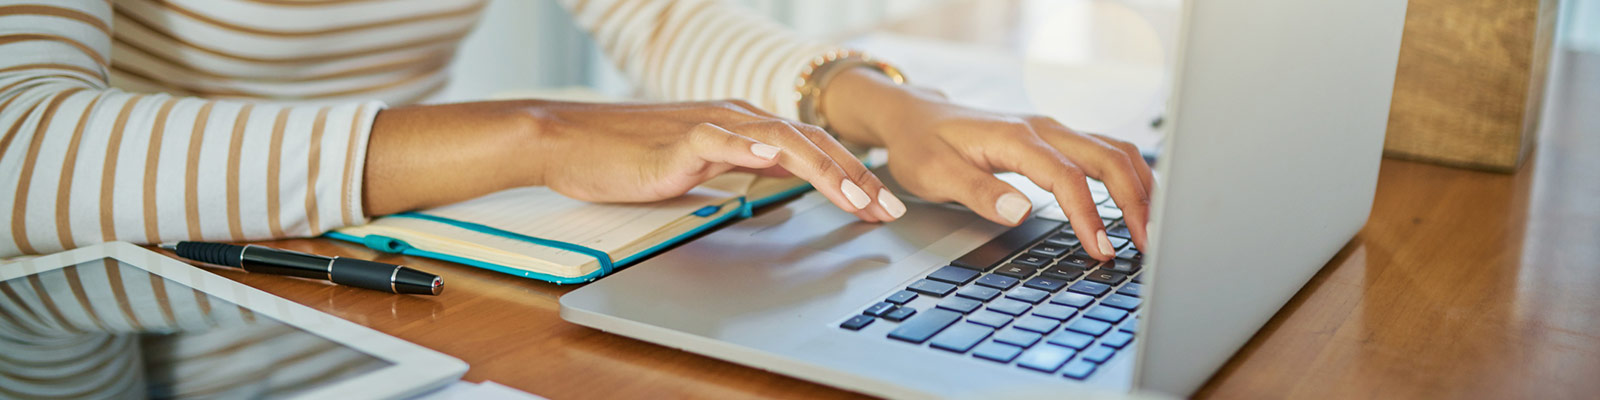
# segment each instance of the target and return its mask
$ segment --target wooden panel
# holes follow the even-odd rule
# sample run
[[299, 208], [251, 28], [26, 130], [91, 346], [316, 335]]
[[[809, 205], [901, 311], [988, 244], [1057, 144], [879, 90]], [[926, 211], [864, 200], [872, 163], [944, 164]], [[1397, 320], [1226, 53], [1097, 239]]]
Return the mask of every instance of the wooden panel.
[[1398, 67], [1386, 146], [1386, 155], [1452, 165], [1503, 171], [1515, 170], [1531, 147], [1535, 131], [1556, 8], [1555, 0], [1410, 0]]

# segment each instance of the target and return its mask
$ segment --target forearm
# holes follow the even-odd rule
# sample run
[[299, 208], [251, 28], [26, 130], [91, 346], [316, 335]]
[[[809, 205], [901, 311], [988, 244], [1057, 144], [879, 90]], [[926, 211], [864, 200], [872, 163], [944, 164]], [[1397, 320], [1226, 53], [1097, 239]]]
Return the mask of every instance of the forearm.
[[374, 120], [364, 172], [364, 208], [368, 216], [377, 216], [453, 203], [512, 187], [541, 185], [543, 166], [540, 146], [538, 102], [487, 102], [399, 107], [380, 112]]
[[883, 148], [893, 138], [887, 137], [897, 130], [892, 127], [918, 112], [920, 108], [931, 103], [946, 103], [945, 97], [937, 91], [916, 86], [896, 84], [886, 75], [868, 68], [861, 67], [842, 71], [828, 82], [822, 93], [821, 112], [827, 119], [828, 127], [844, 141]]

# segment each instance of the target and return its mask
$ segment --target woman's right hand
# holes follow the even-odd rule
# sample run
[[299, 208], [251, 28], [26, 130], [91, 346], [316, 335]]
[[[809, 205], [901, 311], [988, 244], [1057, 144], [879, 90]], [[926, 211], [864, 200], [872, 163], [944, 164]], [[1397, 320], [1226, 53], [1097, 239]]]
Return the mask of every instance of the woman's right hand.
[[867, 221], [890, 221], [904, 214], [906, 208], [873, 174], [832, 137], [817, 127], [779, 118], [741, 101], [617, 104], [554, 102], [525, 100], [402, 107], [381, 111], [373, 124], [364, 183], [367, 214], [380, 215], [452, 203], [511, 187], [544, 185], [575, 199], [598, 202], [643, 202], [673, 198], [722, 173], [738, 168], [773, 174], [791, 174], [806, 180], [837, 206]]

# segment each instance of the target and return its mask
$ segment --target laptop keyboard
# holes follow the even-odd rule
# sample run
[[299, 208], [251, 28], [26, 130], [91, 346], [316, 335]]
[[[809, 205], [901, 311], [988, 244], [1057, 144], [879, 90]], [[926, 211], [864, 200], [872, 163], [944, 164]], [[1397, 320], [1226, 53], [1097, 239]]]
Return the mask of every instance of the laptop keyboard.
[[[1101, 197], [1100, 210], [1118, 257], [1105, 263], [1092, 258], [1083, 250], [1069, 224], [1045, 218], [1030, 219], [876, 303], [869, 305], [839, 325], [842, 329], [858, 331], [874, 323], [896, 324], [886, 338], [925, 346], [932, 351], [945, 351], [1041, 373], [1055, 374], [1072, 379], [1087, 379], [1103, 364], [1112, 359], [1133, 340], [1141, 302], [1141, 253], [1132, 246], [1120, 212]], [[934, 306], [916, 307], [910, 303], [922, 296], [938, 299]]]

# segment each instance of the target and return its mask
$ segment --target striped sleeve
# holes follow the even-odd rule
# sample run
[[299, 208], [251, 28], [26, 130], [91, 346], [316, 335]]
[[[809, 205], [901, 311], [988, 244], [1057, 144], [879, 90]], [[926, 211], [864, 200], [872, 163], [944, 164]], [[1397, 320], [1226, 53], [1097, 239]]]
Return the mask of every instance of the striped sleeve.
[[771, 20], [736, 5], [719, 0], [561, 0], [579, 25], [588, 31], [611, 60], [651, 98], [670, 100], [742, 99], [783, 117], [797, 119], [797, 81], [810, 60], [838, 48], [808, 41]]
[[152, 243], [179, 240], [239, 241], [311, 235], [364, 220], [360, 201], [361, 173], [371, 121], [383, 104], [376, 102], [294, 106], [123, 92], [107, 85], [111, 43], [112, 7], [105, 0], [60, 0], [45, 2], [0, 0], [0, 159], [0, 226], [0, 257], [46, 253], [113, 240]]

